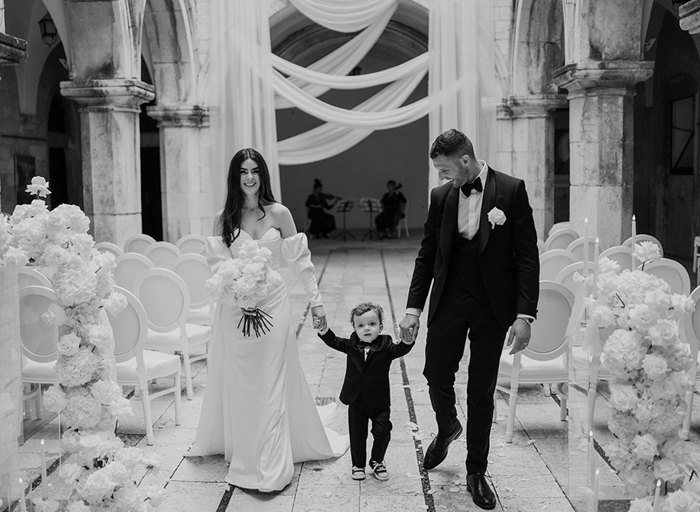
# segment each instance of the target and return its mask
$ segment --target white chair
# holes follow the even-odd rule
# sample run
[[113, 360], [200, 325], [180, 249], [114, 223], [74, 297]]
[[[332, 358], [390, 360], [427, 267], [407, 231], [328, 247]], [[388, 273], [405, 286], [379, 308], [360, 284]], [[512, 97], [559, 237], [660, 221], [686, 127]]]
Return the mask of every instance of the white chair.
[[605, 257], [618, 263], [622, 270], [628, 269], [629, 270], [633, 270], [638, 266], [632, 248], [627, 246], [613, 246], [601, 252], [600, 256], [601, 258]]
[[[181, 395], [181, 361], [177, 355], [145, 350], [144, 345], [148, 331], [148, 324], [145, 310], [135, 295], [123, 288], [117, 286], [114, 290], [125, 296], [128, 305], [116, 315], [106, 312], [114, 333], [117, 381], [120, 386], [135, 386], [140, 392], [147, 439], [147, 444], [152, 445], [154, 436], [152, 423], [151, 400], [173, 392], [175, 400], [175, 424], [180, 425]], [[149, 381], [170, 377], [174, 379], [173, 385], [153, 393], [149, 392]]]
[[571, 227], [571, 222], [569, 221], [561, 221], [563, 222], [554, 223], [550, 229], [548, 233], [548, 235], [550, 235], [554, 232], [561, 229], [570, 229]]
[[150, 259], [139, 253], [126, 253], [116, 259], [116, 267], [114, 271], [114, 279], [116, 284], [134, 293], [134, 285], [139, 276], [147, 270], [154, 267], [153, 263]]
[[575, 257], [577, 261], [583, 261], [584, 257], [586, 254], [586, 245], [588, 248], [588, 260], [592, 262], [595, 257], [595, 237], [579, 237], [567, 246], [567, 250], [571, 252]]
[[152, 261], [156, 267], [173, 270], [176, 260], [183, 253], [172, 243], [162, 241], [164, 242], [156, 242], [152, 244], [145, 250], [144, 255]]
[[404, 203], [402, 211], [404, 215], [398, 222], [397, 227], [397, 238], [401, 238], [402, 231], [405, 232], [406, 237], [410, 237], [408, 225], [408, 201], [408, 200]]
[[182, 254], [194, 253], [206, 256], [206, 240], [204, 236], [197, 234], [189, 234], [184, 236], [177, 241], [176, 245]]
[[120, 247], [113, 243], [105, 241], [101, 242], [97, 242], [94, 247], [100, 252], [107, 252], [112, 253], [115, 257], [115, 259], [125, 253]]
[[19, 305], [20, 337], [23, 358], [22, 379], [22, 384], [30, 387], [29, 392], [24, 394], [23, 401], [33, 400], [36, 418], [41, 418], [42, 397], [41, 384], [58, 384], [58, 377], [54, 367], [57, 357], [58, 326], [46, 323], [41, 317], [57, 299], [54, 291], [47, 287], [32, 285], [19, 288]]
[[540, 280], [546, 280], [553, 281], [558, 273], [564, 268], [577, 261], [572, 253], [564, 249], [553, 249], [547, 251], [540, 256]]
[[638, 267], [651, 275], [652, 274], [668, 283], [673, 293], [687, 295], [690, 293], [691, 289], [690, 277], [685, 267], [676, 261], [666, 258], [661, 258], [644, 263]]
[[696, 285], [700, 287], [700, 236], [694, 236], [693, 257], [693, 265], [692, 269], [696, 274], [697, 281]]
[[634, 251], [634, 245], [645, 241], [649, 241], [655, 243], [658, 247], [662, 258], [664, 254], [662, 245], [659, 240], [651, 235], [645, 234], [638, 234], [637, 236], [631, 237], [624, 241], [622, 245], [632, 248]]
[[[578, 261], [567, 266], [558, 273], [554, 280], [556, 282], [562, 285], [576, 295], [577, 290], [581, 283], [577, 283], [574, 278], [575, 274], [578, 273], [584, 276], [584, 264], [582, 261]], [[589, 265], [589, 272], [593, 272], [592, 261]]]
[[127, 238], [124, 244], [124, 252], [134, 252], [138, 253], [143, 254], [145, 251], [151, 244], [156, 242], [154, 238], [148, 235], [144, 234], [134, 234]]
[[692, 363], [689, 373], [693, 386], [686, 393], [686, 411], [681, 431], [679, 435], [681, 439], [688, 440], [689, 436], [695, 388], [700, 376], [698, 373], [698, 357], [700, 345], [700, 285], [690, 294], [690, 298], [695, 302], [694, 310], [690, 313], [684, 316], [681, 322], [681, 333], [690, 346]]
[[[518, 394], [520, 384], [536, 384], [547, 382], [560, 384], [568, 382], [566, 331], [574, 300], [573, 294], [560, 284], [549, 281], [540, 281], [540, 292], [538, 306], [538, 318], [532, 323], [530, 344], [526, 348], [512, 356], [508, 353], [509, 349], [504, 350], [499, 364], [499, 379], [510, 379], [510, 388], [496, 387], [509, 394], [509, 409], [506, 430], [506, 442], [512, 443]], [[562, 394], [560, 401], [560, 419], [565, 421], [567, 397]]]
[[20, 289], [29, 286], [42, 286], [51, 289], [52, 285], [49, 279], [36, 268], [28, 267], [17, 267], [18, 281], [18, 288]]
[[543, 241], [538, 238], [537, 241], [538, 250], [539, 256], [541, 256], [547, 251], [547, 247], [544, 241]]
[[203, 325], [212, 325], [214, 308], [214, 303], [205, 285], [206, 281], [211, 277], [211, 271], [206, 259], [204, 256], [197, 254], [183, 254], [177, 260], [173, 269], [183, 280], [186, 284], [190, 295], [190, 310], [187, 318], [187, 322]]
[[[186, 322], [190, 307], [189, 292], [185, 283], [175, 272], [160, 268], [153, 268], [145, 271], [135, 282], [135, 294], [143, 305], [147, 315], [149, 330], [145, 346], [146, 349], [167, 352], [178, 352], [182, 355], [186, 381], [188, 399], [193, 399], [193, 392], [191, 362], [207, 358], [206, 346], [211, 336], [211, 327]], [[191, 356], [192, 352], [199, 355]]]
[[545, 242], [548, 250], [557, 249], [566, 249], [570, 243], [579, 238], [579, 234], [574, 230], [570, 228], [561, 228], [550, 233], [550, 234]]

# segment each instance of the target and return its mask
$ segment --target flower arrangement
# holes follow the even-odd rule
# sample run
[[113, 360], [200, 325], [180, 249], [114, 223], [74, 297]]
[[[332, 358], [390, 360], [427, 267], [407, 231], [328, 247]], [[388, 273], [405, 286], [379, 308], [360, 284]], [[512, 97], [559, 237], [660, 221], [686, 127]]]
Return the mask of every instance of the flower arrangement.
[[635, 499], [629, 512], [652, 511], [652, 495], [659, 480], [663, 481], [666, 495], [657, 499], [662, 504], [658, 510], [665, 512], [700, 510], [700, 485], [696, 476], [700, 469], [700, 449], [681, 441], [678, 436], [685, 409], [685, 394], [692, 384], [688, 372], [691, 362], [689, 345], [681, 340], [678, 321], [680, 316], [692, 310], [694, 305], [688, 297], [672, 293], [666, 282], [642, 270], [646, 262], [660, 257], [658, 247], [650, 241], [635, 245], [634, 255], [642, 264], [640, 269], [620, 271], [619, 265], [603, 257], [600, 262], [596, 291], [598, 297], [587, 299], [591, 318], [601, 327], [611, 328], [612, 332], [603, 345], [601, 363], [614, 377], [610, 384], [612, 414], [608, 427], [617, 439], [605, 450]]
[[[137, 466], [153, 466], [154, 460], [138, 449], [124, 447], [123, 442], [114, 435], [115, 419], [131, 413], [130, 404], [122, 395], [116, 380], [113, 336], [102, 308], [115, 313], [125, 307], [126, 299], [114, 291], [112, 272], [115, 267], [114, 255], [95, 251], [93, 238], [88, 234], [89, 220], [78, 206], [63, 204], [50, 211], [43, 199], [35, 198], [30, 204], [17, 206], [9, 220], [0, 219], [0, 264], [5, 265], [35, 265], [50, 278], [58, 301], [40, 318], [43, 322], [59, 326], [58, 357], [55, 368], [61, 384], [49, 388], [43, 395], [46, 408], [61, 415], [67, 427], [62, 436], [62, 445], [71, 455], [59, 471], [66, 485], [55, 489], [51, 498], [34, 500], [36, 510], [54, 512], [59, 509], [74, 512], [111, 510], [148, 512], [156, 509], [163, 491], [154, 487], [139, 488], [132, 476]], [[44, 198], [50, 193], [48, 184], [42, 177], [34, 177], [26, 192]]]
[[270, 315], [255, 306], [270, 294], [272, 290], [281, 284], [282, 280], [278, 272], [271, 268], [271, 252], [266, 248], [260, 247], [253, 239], [242, 243], [237, 257], [223, 262], [211, 278], [206, 283], [207, 288], [215, 299], [226, 305], [243, 308], [244, 313], [238, 325], [245, 336], [251, 336], [251, 329], [259, 337], [269, 331], [272, 326]]

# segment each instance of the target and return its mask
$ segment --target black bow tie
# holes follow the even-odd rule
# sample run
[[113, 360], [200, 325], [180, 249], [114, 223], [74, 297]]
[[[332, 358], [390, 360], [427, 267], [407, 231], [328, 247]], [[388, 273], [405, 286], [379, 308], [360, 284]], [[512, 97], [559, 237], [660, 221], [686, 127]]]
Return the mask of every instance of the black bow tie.
[[483, 188], [482, 185], [481, 180], [477, 177], [473, 182], [462, 185], [461, 189], [465, 196], [469, 196], [472, 190], [476, 190], [478, 192], [482, 192]]

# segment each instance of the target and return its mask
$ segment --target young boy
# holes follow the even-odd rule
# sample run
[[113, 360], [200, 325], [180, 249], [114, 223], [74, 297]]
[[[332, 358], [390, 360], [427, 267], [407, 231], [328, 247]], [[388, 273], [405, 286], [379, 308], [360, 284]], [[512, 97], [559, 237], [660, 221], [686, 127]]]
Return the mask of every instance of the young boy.
[[366, 450], [366, 442], [368, 434], [368, 420], [372, 422], [372, 432], [374, 440], [369, 465], [374, 477], [382, 481], [388, 480], [389, 476], [384, 463], [384, 456], [389, 443], [392, 426], [390, 419], [390, 402], [389, 371], [392, 360], [408, 353], [413, 346], [413, 342], [405, 342], [393, 343], [391, 336], [380, 334], [383, 328], [383, 310], [379, 305], [369, 302], [357, 305], [351, 312], [350, 318], [354, 331], [349, 339], [337, 337], [330, 328], [321, 329], [318, 334], [324, 342], [330, 347], [347, 354], [346, 373], [340, 396], [340, 401], [348, 406], [348, 415], [351, 457], [353, 465], [351, 475], [354, 480], [365, 480]]

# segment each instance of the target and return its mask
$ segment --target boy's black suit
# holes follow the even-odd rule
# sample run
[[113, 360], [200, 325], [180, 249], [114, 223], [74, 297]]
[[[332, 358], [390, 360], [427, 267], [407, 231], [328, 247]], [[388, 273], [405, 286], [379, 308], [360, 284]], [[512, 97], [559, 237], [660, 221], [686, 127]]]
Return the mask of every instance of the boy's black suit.
[[389, 373], [391, 361], [408, 353], [414, 345], [401, 342], [394, 344], [390, 335], [379, 335], [371, 344], [365, 361], [364, 349], [368, 344], [361, 342], [354, 331], [349, 339], [338, 337], [329, 329], [325, 334], [319, 335], [326, 345], [347, 355], [346, 372], [340, 396], [341, 402], [349, 406], [348, 410], [350, 445], [353, 466], [364, 468], [366, 463], [366, 445], [368, 420], [372, 420], [372, 432], [374, 439], [372, 451], [372, 459], [382, 463], [390, 438], [391, 425], [390, 418], [390, 398]]

